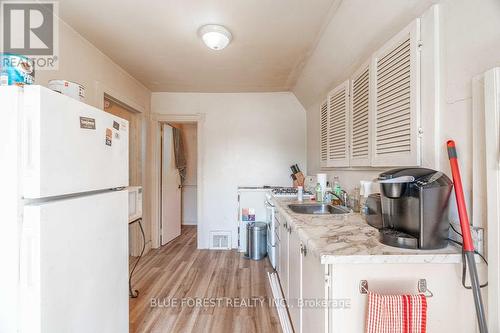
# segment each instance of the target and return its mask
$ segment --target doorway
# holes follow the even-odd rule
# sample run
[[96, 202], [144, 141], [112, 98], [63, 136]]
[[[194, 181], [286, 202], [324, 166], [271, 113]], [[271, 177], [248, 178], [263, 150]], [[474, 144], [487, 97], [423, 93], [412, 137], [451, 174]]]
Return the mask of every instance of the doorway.
[[141, 177], [140, 164], [141, 160], [140, 151], [141, 129], [140, 122], [141, 124], [140, 113], [109, 96], [105, 95], [104, 98], [104, 111], [119, 117], [128, 121], [129, 123], [129, 186], [141, 186]]
[[162, 188], [161, 184], [162, 148], [162, 124], [192, 124], [196, 126], [196, 200], [196, 221], [197, 247], [202, 248], [201, 244], [205, 243], [201, 240], [208, 235], [203, 217], [203, 181], [203, 159], [202, 159], [204, 147], [203, 143], [205, 118], [204, 114], [163, 114], [154, 113], [151, 117], [151, 121], [149, 127], [152, 129], [150, 138], [152, 155], [152, 159], [150, 167], [151, 182], [152, 186], [148, 189], [151, 200], [151, 242], [152, 248], [159, 248], [161, 245], [161, 225], [162, 207], [161, 192]]
[[161, 153], [160, 182], [161, 186], [160, 195], [160, 245], [162, 246], [178, 237], [181, 233], [181, 226], [196, 226], [198, 217], [197, 210], [197, 177], [198, 171], [197, 124], [194, 122], [184, 122], [182, 123], [172, 122], [161, 123]]
[[[142, 114], [124, 103], [104, 93], [103, 110], [106, 112], [119, 117], [128, 121], [129, 149], [129, 186], [142, 186], [142, 158], [141, 154], [142, 140]], [[147, 224], [143, 226], [143, 231], [137, 223], [129, 224], [129, 255], [132, 257], [137, 257], [144, 253], [148, 245], [149, 236], [149, 228]]]

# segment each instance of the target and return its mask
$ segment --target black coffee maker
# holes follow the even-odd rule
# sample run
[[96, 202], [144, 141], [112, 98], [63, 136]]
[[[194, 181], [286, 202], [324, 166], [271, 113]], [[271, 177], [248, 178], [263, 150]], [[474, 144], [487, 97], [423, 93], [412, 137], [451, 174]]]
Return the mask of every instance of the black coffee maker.
[[448, 243], [449, 224], [448, 219], [448, 206], [449, 198], [452, 188], [452, 182], [444, 173], [424, 168], [402, 168], [390, 170], [380, 174], [378, 180], [380, 184], [383, 227], [380, 231], [380, 241], [387, 245], [403, 248], [420, 249], [436, 249], [446, 247]]

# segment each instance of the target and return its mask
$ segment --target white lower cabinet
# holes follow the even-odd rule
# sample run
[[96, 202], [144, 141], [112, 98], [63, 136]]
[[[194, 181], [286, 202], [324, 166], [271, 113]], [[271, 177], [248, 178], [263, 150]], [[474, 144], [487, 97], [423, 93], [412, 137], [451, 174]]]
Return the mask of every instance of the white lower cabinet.
[[300, 249], [301, 245], [299, 238], [296, 231], [292, 229], [289, 235], [289, 277], [288, 281], [289, 283], [288, 302], [289, 312], [292, 324], [295, 332], [302, 332], [301, 327], [301, 310], [300, 303], [302, 296], [302, 257]]
[[[321, 264], [320, 259], [315, 253], [308, 251], [307, 246], [300, 241], [297, 231], [283, 220], [280, 227], [280, 263], [278, 273], [295, 333], [326, 332], [334, 333], [357, 332], [361, 333], [365, 331], [367, 295], [360, 293], [359, 285], [361, 280], [368, 280], [368, 290], [385, 294], [417, 293], [418, 279], [426, 279], [428, 289], [433, 292], [433, 297], [428, 298], [427, 332], [477, 332], [474, 305], [471, 291], [463, 288], [461, 284], [461, 263], [415, 263], [399, 264], [391, 263]], [[484, 265], [479, 265], [480, 276], [486, 276]]]

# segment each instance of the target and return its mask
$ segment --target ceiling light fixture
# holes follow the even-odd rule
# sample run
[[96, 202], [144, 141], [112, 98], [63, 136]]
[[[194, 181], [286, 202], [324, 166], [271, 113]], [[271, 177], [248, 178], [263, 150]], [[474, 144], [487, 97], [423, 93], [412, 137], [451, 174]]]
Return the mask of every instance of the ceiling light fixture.
[[221, 50], [225, 48], [231, 42], [232, 38], [230, 31], [223, 26], [212, 24], [202, 26], [199, 30], [199, 34], [206, 46], [214, 50]]

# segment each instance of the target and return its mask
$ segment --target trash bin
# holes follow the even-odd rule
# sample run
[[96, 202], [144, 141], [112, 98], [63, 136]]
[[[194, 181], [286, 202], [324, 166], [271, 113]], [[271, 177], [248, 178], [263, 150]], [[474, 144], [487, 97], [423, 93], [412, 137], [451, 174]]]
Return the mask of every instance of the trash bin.
[[247, 251], [246, 256], [253, 260], [259, 260], [265, 257], [267, 253], [267, 224], [263, 222], [254, 222], [247, 224]]

